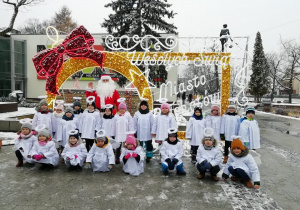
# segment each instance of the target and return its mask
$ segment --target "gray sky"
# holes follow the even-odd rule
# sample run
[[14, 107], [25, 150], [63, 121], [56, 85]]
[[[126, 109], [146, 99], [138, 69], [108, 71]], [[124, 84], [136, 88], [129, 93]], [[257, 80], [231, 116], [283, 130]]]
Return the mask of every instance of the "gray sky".
[[[173, 4], [172, 10], [177, 13], [176, 17], [172, 20], [178, 28], [179, 36], [197, 36], [218, 36], [223, 24], [227, 23], [232, 36], [250, 36], [250, 50], [252, 52], [256, 33], [260, 31], [262, 36], [265, 52], [278, 51], [279, 49], [280, 36], [284, 39], [297, 39], [300, 43], [300, 11], [300, 0], [247, 0], [249, 1], [240, 0], [168, 0], [168, 2]], [[21, 27], [28, 18], [37, 18], [41, 20], [50, 19], [63, 5], [67, 5], [72, 12], [72, 17], [79, 25], [83, 25], [92, 33], [106, 33], [105, 29], [101, 28], [100, 23], [113, 11], [104, 7], [105, 4], [110, 2], [110, 0], [47, 0], [40, 4], [21, 9], [17, 17], [15, 24], [15, 28]], [[4, 27], [8, 26], [13, 11], [11, 7], [1, 2], [0, 3], [0, 27]]]

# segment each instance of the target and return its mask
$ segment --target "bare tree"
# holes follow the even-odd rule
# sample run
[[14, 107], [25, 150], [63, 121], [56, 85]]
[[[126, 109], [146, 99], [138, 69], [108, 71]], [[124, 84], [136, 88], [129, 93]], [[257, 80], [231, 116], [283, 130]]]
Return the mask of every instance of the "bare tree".
[[33, 5], [41, 2], [45, 0], [3, 0], [1, 1], [5, 4], [11, 5], [14, 9], [14, 12], [11, 18], [9, 26], [7, 28], [0, 32], [0, 36], [4, 36], [13, 29], [16, 18], [19, 11], [19, 8], [23, 6]]
[[293, 85], [293, 79], [295, 79], [299, 80], [295, 75], [300, 66], [300, 45], [294, 40], [281, 40], [281, 43], [286, 54], [287, 58], [287, 66], [285, 70], [285, 78], [288, 79], [288, 87], [289, 103], [292, 103]]
[[266, 55], [267, 61], [269, 65], [270, 69], [269, 73], [272, 80], [271, 87], [272, 85], [271, 97], [271, 101], [273, 101], [274, 97], [274, 93], [276, 88], [279, 87], [283, 87], [284, 89], [288, 89], [288, 87], [284, 86], [281, 81], [282, 81], [284, 75], [282, 71], [283, 65], [285, 61], [284, 59], [284, 55], [281, 53], [282, 54], [278, 54], [274, 52], [271, 53], [267, 54]]
[[26, 21], [24, 26], [18, 29], [20, 30], [22, 34], [46, 34], [46, 30], [47, 26], [51, 25], [49, 21], [46, 20], [42, 22], [41, 23], [38, 19], [32, 18], [33, 19], [29, 19]]

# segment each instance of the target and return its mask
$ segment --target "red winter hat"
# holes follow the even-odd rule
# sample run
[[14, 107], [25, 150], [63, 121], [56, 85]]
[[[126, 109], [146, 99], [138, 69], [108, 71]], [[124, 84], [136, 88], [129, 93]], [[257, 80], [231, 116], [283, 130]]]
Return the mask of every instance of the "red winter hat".
[[111, 80], [111, 77], [110, 76], [106, 74], [102, 74], [101, 76], [101, 80]]
[[126, 140], [126, 144], [128, 145], [129, 144], [133, 144], [134, 146], [135, 147], [136, 147], [136, 143], [137, 145], [136, 140], [133, 134], [128, 134]]

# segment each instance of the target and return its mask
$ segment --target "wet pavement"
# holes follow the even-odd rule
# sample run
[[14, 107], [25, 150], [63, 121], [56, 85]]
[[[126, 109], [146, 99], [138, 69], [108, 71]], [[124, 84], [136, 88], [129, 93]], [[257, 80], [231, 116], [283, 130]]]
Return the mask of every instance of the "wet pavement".
[[[123, 173], [121, 165], [114, 167], [110, 173], [94, 173], [88, 169], [81, 172], [67, 172], [65, 165], [61, 163], [55, 170], [48, 172], [38, 170], [38, 165], [31, 167], [27, 165], [21, 168], [15, 168], [16, 160], [12, 146], [4, 146], [0, 151], [0, 209], [101, 209], [210, 209], [291, 209], [299, 209], [300, 193], [299, 195], [300, 184], [297, 180], [300, 173], [300, 157], [299, 136], [290, 135], [276, 129], [274, 125], [281, 128], [288, 127], [296, 128], [300, 126], [300, 121], [279, 118], [270, 116], [258, 115], [257, 119], [261, 128], [262, 142], [262, 148], [257, 151], [261, 156], [262, 163], [259, 167], [261, 175], [261, 186], [260, 190], [248, 189], [239, 183], [218, 181], [214, 182], [208, 177], [203, 180], [197, 180], [197, 170], [191, 162], [189, 157], [183, 157], [184, 165], [187, 175], [178, 177], [175, 173], [168, 176], [162, 176], [157, 154], [150, 163], [146, 165], [144, 174], [137, 177], [130, 176]], [[289, 122], [292, 126], [284, 125]], [[217, 175], [221, 178], [221, 172]]]

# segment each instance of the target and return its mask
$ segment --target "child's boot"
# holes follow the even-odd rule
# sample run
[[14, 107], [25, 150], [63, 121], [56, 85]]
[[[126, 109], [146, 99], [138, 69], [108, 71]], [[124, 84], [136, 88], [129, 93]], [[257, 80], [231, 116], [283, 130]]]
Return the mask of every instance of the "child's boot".
[[166, 171], [163, 171], [163, 173], [166, 177], [169, 173], [168, 170], [164, 170]]
[[192, 158], [191, 162], [194, 163], [196, 163], [197, 162], [196, 157], [196, 155], [194, 154], [192, 154]]
[[184, 171], [177, 171], [177, 175], [186, 175], [186, 172]]
[[219, 178], [216, 176], [212, 176], [211, 179], [215, 181], [219, 181]]
[[248, 188], [252, 188], [253, 186], [252, 182], [249, 178], [249, 180], [246, 180], [246, 185]]
[[231, 180], [234, 181], [239, 181], [240, 179], [234, 176], [231, 176]]
[[199, 173], [197, 176], [198, 179], [203, 179], [205, 176], [205, 174]]
[[23, 160], [19, 159], [21, 160], [18, 160], [18, 164], [17, 162], [16, 167], [22, 167], [23, 165]]

